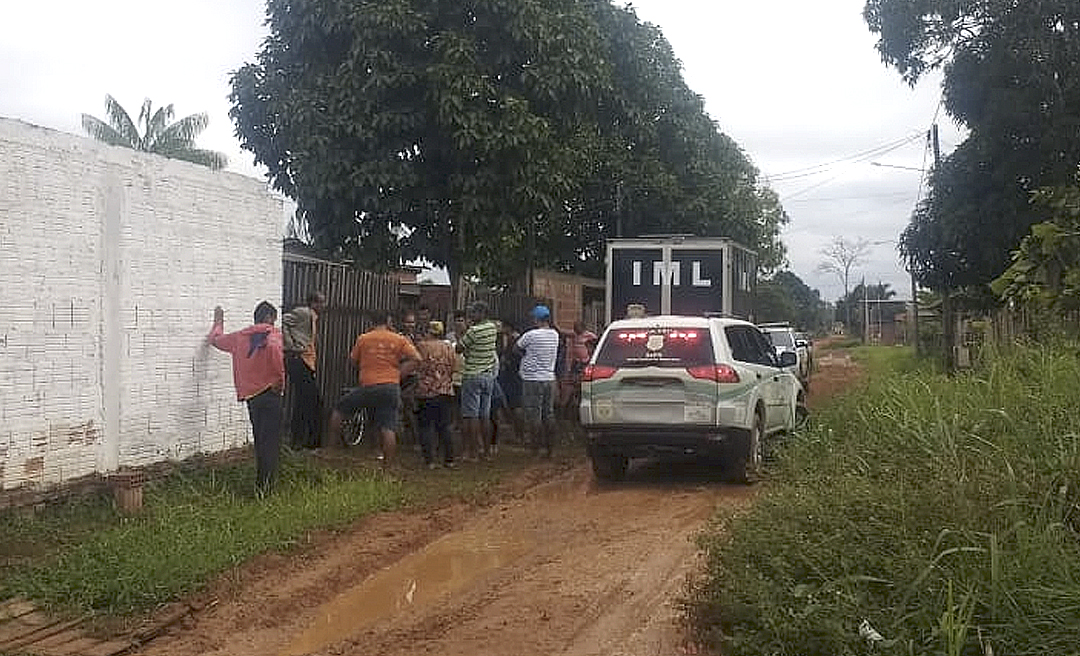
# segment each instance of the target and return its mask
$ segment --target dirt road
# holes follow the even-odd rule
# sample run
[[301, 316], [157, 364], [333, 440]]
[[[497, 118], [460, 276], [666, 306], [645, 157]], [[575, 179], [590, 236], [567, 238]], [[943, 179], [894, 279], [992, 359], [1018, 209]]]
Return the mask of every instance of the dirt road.
[[692, 465], [646, 463], [632, 470], [628, 481], [618, 485], [597, 485], [584, 462], [546, 481], [543, 471], [523, 481], [497, 505], [480, 509], [453, 506], [424, 515], [391, 514], [372, 519], [347, 535], [324, 539], [315, 554], [304, 557], [275, 556], [243, 569], [208, 596], [217, 602], [139, 651], [147, 656], [307, 654], [569, 654], [686, 654], [675, 603], [698, 557], [693, 539], [719, 505], [741, 506], [752, 496], [752, 488], [725, 484], [706, 468]]
[[[702, 465], [645, 462], [633, 467], [626, 483], [597, 485], [583, 459], [570, 465], [538, 464], [499, 493], [496, 503], [485, 507], [459, 504], [424, 513], [388, 513], [369, 519], [342, 536], [318, 536], [298, 554], [264, 557], [239, 569], [205, 595], [207, 607], [137, 652], [146, 656], [246, 656], [319, 654], [442, 655], [669, 655], [693, 653], [678, 622], [677, 600], [698, 560], [694, 538], [719, 508], [739, 508], [751, 500], [756, 488], [721, 483], [714, 470]], [[859, 374], [846, 355], [820, 359], [811, 397], [812, 406], [850, 384]]]

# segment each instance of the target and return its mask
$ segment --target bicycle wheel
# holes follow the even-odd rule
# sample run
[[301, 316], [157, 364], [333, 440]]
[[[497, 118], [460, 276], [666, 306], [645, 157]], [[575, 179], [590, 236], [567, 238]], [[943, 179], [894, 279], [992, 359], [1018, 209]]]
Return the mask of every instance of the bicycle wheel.
[[346, 447], [357, 446], [363, 442], [366, 422], [365, 411], [361, 409], [345, 419], [342, 424], [342, 441]]

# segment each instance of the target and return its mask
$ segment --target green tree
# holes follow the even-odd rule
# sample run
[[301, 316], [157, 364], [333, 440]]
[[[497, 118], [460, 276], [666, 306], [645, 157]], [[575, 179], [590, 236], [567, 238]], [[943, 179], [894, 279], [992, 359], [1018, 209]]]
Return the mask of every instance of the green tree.
[[883, 59], [912, 84], [930, 69], [943, 68], [944, 106], [951, 116], [970, 131], [966, 141], [931, 175], [929, 197], [918, 209], [901, 245], [921, 284], [939, 291], [984, 285], [1002, 273], [1019, 239], [1042, 217], [1028, 203], [1036, 188], [1067, 183], [1080, 159], [1080, 5], [1074, 0], [1042, 0], [1033, 3], [987, 2], [980, 0], [868, 0], [864, 12], [869, 27], [879, 38], [877, 47]]
[[992, 284], [993, 290], [1004, 298], [1058, 313], [1080, 309], [1080, 176], [1073, 185], [1042, 189], [1035, 196], [1035, 203], [1051, 212], [1049, 220], [1033, 226], [1030, 234], [1021, 241], [1018, 249], [1014, 252], [1011, 266]]
[[598, 274], [604, 238], [624, 234], [670, 231], [729, 236], [759, 249], [767, 266], [783, 261], [778, 225], [787, 219], [774, 194], [758, 184], [756, 171], [743, 154], [704, 114], [702, 101], [684, 85], [677, 61], [659, 31], [605, 0], [478, 0], [468, 3], [439, 0], [339, 1], [335, 0], [269, 0], [270, 35], [256, 61], [232, 76], [232, 115], [244, 148], [268, 167], [273, 185], [296, 201], [316, 246], [372, 266], [391, 266], [419, 256], [449, 269], [452, 281], [465, 273], [496, 281], [512, 281], [530, 264]]
[[896, 297], [896, 291], [891, 289], [889, 283], [871, 284], [859, 283], [847, 294], [838, 300], [836, 306], [837, 316], [852, 316], [851, 322], [846, 328], [847, 334], [861, 338], [865, 338], [865, 329], [868, 322], [872, 324], [903, 310], [903, 303], [882, 303]]
[[788, 322], [801, 331], [816, 332], [826, 327], [829, 319], [826, 309], [826, 304], [822, 301], [819, 291], [808, 286], [791, 270], [782, 270], [758, 282], [755, 297], [755, 317], [760, 322]]
[[106, 95], [105, 103], [107, 122], [88, 114], [81, 114], [82, 126], [91, 137], [108, 144], [156, 154], [166, 157], [191, 162], [217, 170], [224, 168], [227, 164], [226, 156], [218, 152], [197, 148], [194, 140], [207, 127], [209, 119], [206, 113], [193, 114], [174, 122], [174, 109], [172, 104], [153, 110], [150, 99], [144, 100], [136, 124], [124, 108], [110, 95]]

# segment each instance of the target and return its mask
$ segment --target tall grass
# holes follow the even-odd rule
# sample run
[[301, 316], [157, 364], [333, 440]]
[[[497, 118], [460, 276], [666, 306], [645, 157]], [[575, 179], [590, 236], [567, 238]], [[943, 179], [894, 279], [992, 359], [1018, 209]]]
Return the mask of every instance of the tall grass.
[[[707, 552], [708, 574], [689, 602], [689, 613], [702, 638], [729, 656], [749, 654], [1037, 654], [1080, 654], [1080, 365], [1074, 345], [1046, 347], [1023, 347], [989, 355], [980, 370], [953, 378], [868, 352], [860, 354], [871, 370], [857, 390], [820, 412], [810, 427], [780, 451], [777, 475], [754, 508], [742, 516], [721, 518], [702, 540]], [[865, 619], [883, 640], [870, 640], [858, 630]]]
[[25, 595], [53, 607], [78, 612], [90, 611], [115, 615], [144, 610], [197, 589], [208, 580], [259, 553], [291, 547], [313, 530], [339, 527], [360, 516], [401, 503], [407, 494], [401, 483], [378, 473], [364, 472], [348, 473], [322, 468], [298, 458], [286, 458], [276, 492], [261, 500], [252, 495], [253, 467], [246, 465], [177, 476], [146, 491], [144, 512], [132, 518], [118, 516], [108, 504], [96, 499], [58, 508], [39, 517], [6, 516], [2, 523], [6, 543], [15, 535], [24, 547], [37, 543], [52, 552], [23, 566], [6, 567], [0, 593]]

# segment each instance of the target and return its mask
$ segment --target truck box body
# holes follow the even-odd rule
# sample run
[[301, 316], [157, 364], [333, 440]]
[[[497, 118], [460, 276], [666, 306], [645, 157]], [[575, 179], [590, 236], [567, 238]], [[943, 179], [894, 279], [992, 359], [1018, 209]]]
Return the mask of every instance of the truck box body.
[[607, 321], [624, 318], [629, 304], [644, 304], [647, 314], [675, 314], [697, 316], [714, 313], [750, 320], [756, 279], [756, 252], [725, 238], [677, 236], [608, 239], [606, 257]]

